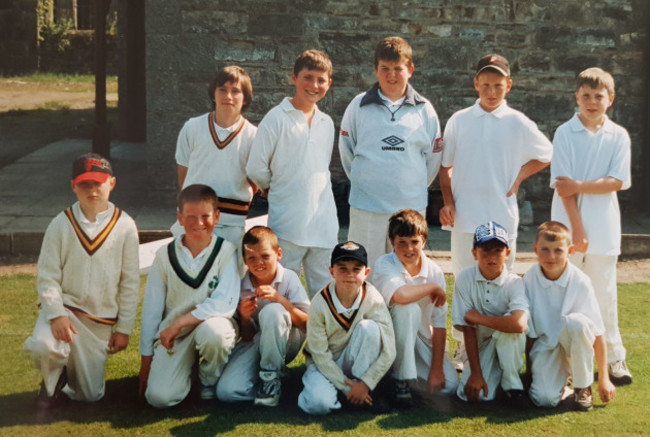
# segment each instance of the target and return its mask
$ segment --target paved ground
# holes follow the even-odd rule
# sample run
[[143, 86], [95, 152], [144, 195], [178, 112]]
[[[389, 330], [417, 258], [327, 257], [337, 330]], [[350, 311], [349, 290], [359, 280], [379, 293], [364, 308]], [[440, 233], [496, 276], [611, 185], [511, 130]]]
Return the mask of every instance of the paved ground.
[[[46, 228], [52, 217], [74, 201], [75, 197], [69, 186], [72, 160], [77, 156], [91, 150], [91, 142], [87, 140], [64, 140], [56, 142], [27, 155], [0, 169], [0, 256], [6, 260], [17, 253], [38, 251], [40, 244], [39, 238]], [[145, 148], [144, 144], [124, 143], [113, 143], [111, 149], [111, 159], [117, 179], [117, 185], [111, 197], [113, 201], [135, 219], [141, 231], [167, 230], [175, 218], [174, 195], [170, 192], [170, 200], [163, 203], [150, 200], [143, 188], [148, 184], [145, 160]], [[437, 227], [431, 227], [428, 247], [445, 263], [449, 255], [449, 233]], [[532, 244], [535, 228], [531, 227], [519, 231], [518, 251], [521, 255], [522, 269], [527, 269], [526, 261], [532, 261]], [[645, 215], [624, 218], [623, 231], [628, 234], [650, 234], [650, 218]], [[342, 229], [339, 237], [344, 238], [348, 230]]]

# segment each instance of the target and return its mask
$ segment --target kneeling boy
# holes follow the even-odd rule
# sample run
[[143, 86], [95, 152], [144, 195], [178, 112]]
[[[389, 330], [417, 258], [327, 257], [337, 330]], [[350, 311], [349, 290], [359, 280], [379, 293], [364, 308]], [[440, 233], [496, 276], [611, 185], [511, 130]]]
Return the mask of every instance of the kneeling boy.
[[461, 270], [455, 282], [452, 307], [453, 325], [462, 331], [468, 359], [464, 364], [463, 371], [457, 394], [462, 400], [477, 401], [494, 400], [499, 384], [512, 405], [521, 405], [525, 398], [519, 372], [523, 365], [523, 355], [525, 347], [525, 335], [528, 319], [528, 303], [526, 299], [523, 281], [519, 276], [508, 271], [506, 264], [510, 251], [508, 244], [508, 234], [505, 228], [492, 221], [478, 227], [474, 233], [472, 253], [478, 264]]
[[240, 284], [235, 245], [212, 234], [213, 229], [219, 218], [218, 197], [210, 187], [196, 184], [185, 187], [179, 195], [177, 217], [185, 232], [157, 252], [147, 280], [143, 305], [140, 349], [141, 353], [140, 392], [153, 407], [164, 408], [178, 404], [187, 396], [191, 387], [191, 368], [199, 356], [199, 377], [203, 386], [200, 394], [202, 399], [214, 399], [216, 395], [216, 384], [231, 351], [235, 345], [237, 334], [232, 318], [239, 300]]
[[456, 392], [458, 381], [458, 375], [446, 351], [446, 323], [448, 306], [446, 302], [445, 290], [446, 286], [443, 272], [437, 264], [426, 256], [423, 251], [428, 235], [428, 225], [423, 216], [415, 210], [405, 208], [389, 218], [388, 234], [394, 252], [382, 256], [377, 260], [370, 280], [382, 294], [390, 310], [395, 332], [397, 355], [391, 372], [395, 383], [395, 400], [398, 406], [407, 407], [412, 405], [410, 381], [416, 379], [423, 392], [430, 394], [452, 394]]
[[365, 281], [370, 271], [367, 265], [367, 256], [365, 248], [351, 241], [337, 245], [332, 252], [330, 272], [334, 280], [314, 297], [307, 322], [307, 343], [304, 350], [307, 360], [307, 369], [302, 379], [304, 387], [298, 398], [298, 406], [308, 414], [327, 414], [342, 407], [337, 395], [340, 390], [352, 405], [372, 405], [373, 399], [370, 393], [389, 369], [395, 357], [395, 345], [393, 327], [388, 310], [381, 296], [373, 286]]
[[105, 367], [108, 354], [119, 352], [127, 347], [136, 316], [139, 294], [138, 233], [133, 219], [110, 202], [109, 196], [116, 183], [109, 161], [97, 154], [85, 154], [76, 159], [73, 164], [71, 187], [78, 199], [70, 208], [56, 216], [49, 225], [45, 233], [38, 262], [37, 286], [40, 310], [34, 332], [25, 342], [24, 349], [30, 352], [35, 365], [41, 370], [43, 379], [37, 405], [42, 408], [52, 407], [65, 395], [73, 400], [96, 401], [103, 397], [105, 386]]
[[526, 292], [530, 305], [530, 314], [527, 351], [529, 355], [528, 372], [532, 371], [532, 382], [529, 394], [532, 401], [537, 406], [554, 407], [560, 402], [568, 376], [572, 377], [575, 405], [578, 410], [589, 411], [593, 405], [591, 386], [594, 379], [593, 367], [594, 351], [599, 371], [598, 389], [601, 400], [607, 402], [615, 397], [615, 388], [610, 379], [607, 370], [607, 352], [604, 336], [605, 330], [593, 287], [588, 276], [567, 260], [574, 250], [568, 228], [559, 222], [549, 221], [539, 226], [536, 241], [533, 246], [539, 262], [532, 266], [524, 278]]
[[245, 233], [243, 240], [243, 259], [248, 270], [241, 283], [241, 294], [238, 314], [241, 340], [235, 348], [217, 386], [217, 396], [222, 401], [239, 401], [254, 400], [255, 405], [278, 406], [281, 394], [281, 373], [285, 365], [291, 362], [298, 354], [304, 342], [306, 335], [307, 312], [310, 305], [307, 294], [298, 277], [293, 271], [284, 268], [279, 262], [283, 255], [276, 235], [269, 227], [255, 226]]

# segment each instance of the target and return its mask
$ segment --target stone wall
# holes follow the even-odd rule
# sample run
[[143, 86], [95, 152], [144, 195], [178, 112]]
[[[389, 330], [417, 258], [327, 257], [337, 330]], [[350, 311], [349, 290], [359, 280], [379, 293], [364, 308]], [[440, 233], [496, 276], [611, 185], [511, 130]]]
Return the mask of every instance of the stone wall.
[[[617, 98], [611, 113], [612, 118], [628, 128], [633, 139], [635, 182], [641, 174], [641, 158], [648, 148], [643, 142], [646, 76], [642, 53], [647, 44], [647, 22], [650, 18], [650, 3], [640, 0], [406, 0], [402, 1], [354, 0], [343, 1], [285, 0], [186, 0], [174, 1], [146, 0], [146, 43], [148, 163], [157, 191], [175, 189], [175, 163], [173, 158], [178, 131], [187, 118], [205, 112], [209, 107], [206, 89], [215, 68], [233, 63], [243, 66], [252, 76], [255, 100], [246, 115], [255, 123], [284, 96], [292, 93], [290, 74], [295, 57], [306, 48], [318, 48], [328, 53], [334, 64], [333, 86], [320, 106], [338, 123], [350, 99], [375, 81], [372, 65], [374, 44], [384, 36], [397, 35], [405, 37], [413, 47], [415, 68], [412, 84], [435, 105], [443, 125], [452, 113], [474, 103], [473, 66], [482, 55], [492, 52], [503, 53], [512, 62], [514, 86], [507, 101], [524, 112], [551, 138], [557, 126], [572, 116], [575, 106], [573, 95], [575, 75], [586, 67], [599, 66], [612, 72], [617, 82]], [[526, 195], [538, 210], [548, 214], [550, 194], [547, 171], [524, 184]], [[336, 180], [346, 179], [337, 166], [338, 156], [336, 152], [333, 161], [333, 175]], [[624, 203], [631, 204], [636, 190], [622, 194]]]

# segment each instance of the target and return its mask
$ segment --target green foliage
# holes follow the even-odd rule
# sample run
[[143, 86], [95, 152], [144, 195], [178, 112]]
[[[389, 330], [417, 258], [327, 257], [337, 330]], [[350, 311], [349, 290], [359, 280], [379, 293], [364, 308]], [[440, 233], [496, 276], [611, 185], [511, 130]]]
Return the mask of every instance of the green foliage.
[[[131, 337], [129, 349], [108, 359], [106, 397], [97, 403], [69, 403], [61, 409], [39, 414], [34, 407], [34, 399], [40, 380], [39, 372], [31, 366], [29, 358], [21, 351], [24, 340], [30, 334], [37, 316], [35, 278], [29, 274], [0, 277], [3, 302], [0, 312], [0, 357], [0, 436], [52, 435], [172, 435], [322, 436], [334, 433], [355, 436], [472, 436], [476, 435], [505, 436], [583, 436], [604, 435], [619, 436], [647, 434], [648, 424], [647, 407], [650, 403], [650, 393], [647, 389], [650, 378], [650, 350], [647, 346], [650, 327], [647, 310], [650, 299], [650, 283], [619, 284], [619, 304], [621, 329], [628, 352], [628, 363], [635, 377], [633, 385], [618, 388], [616, 399], [606, 406], [600, 402], [594, 390], [596, 404], [593, 411], [586, 413], [573, 412], [565, 408], [518, 411], [508, 409], [499, 404], [466, 404], [454, 399], [445, 399], [410, 409], [377, 415], [361, 411], [345, 411], [324, 417], [310, 417], [302, 414], [296, 405], [296, 398], [302, 387], [300, 378], [304, 370], [304, 358], [300, 357], [290, 365], [283, 381], [283, 397], [279, 408], [258, 408], [248, 404], [228, 404], [200, 401], [196, 389], [178, 406], [164, 411], [153, 409], [137, 397], [139, 320]], [[448, 293], [453, 289], [453, 279], [448, 277]]]
[[37, 8], [39, 36], [39, 40], [42, 46], [53, 49], [57, 52], [63, 52], [66, 48], [70, 46], [70, 38], [68, 34], [69, 30], [73, 29], [73, 22], [70, 20], [63, 20], [56, 22], [50, 18], [50, 11], [52, 11], [54, 0], [39, 0]]

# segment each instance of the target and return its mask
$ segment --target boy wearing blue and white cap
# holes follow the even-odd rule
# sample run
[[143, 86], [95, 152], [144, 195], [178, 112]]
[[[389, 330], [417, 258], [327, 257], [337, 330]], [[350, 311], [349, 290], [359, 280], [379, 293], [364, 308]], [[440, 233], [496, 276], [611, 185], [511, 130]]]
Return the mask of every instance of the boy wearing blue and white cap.
[[477, 227], [473, 239], [472, 253], [478, 264], [461, 270], [456, 280], [453, 295], [452, 311], [453, 325], [463, 332], [463, 339], [468, 353], [457, 394], [462, 400], [477, 401], [489, 401], [495, 398], [496, 391], [500, 384], [512, 405], [524, 405], [525, 397], [519, 372], [523, 365], [523, 354], [525, 347], [525, 335], [528, 318], [528, 303], [526, 298], [523, 280], [506, 268], [506, 262], [510, 253], [508, 231], [497, 223], [491, 221]]

